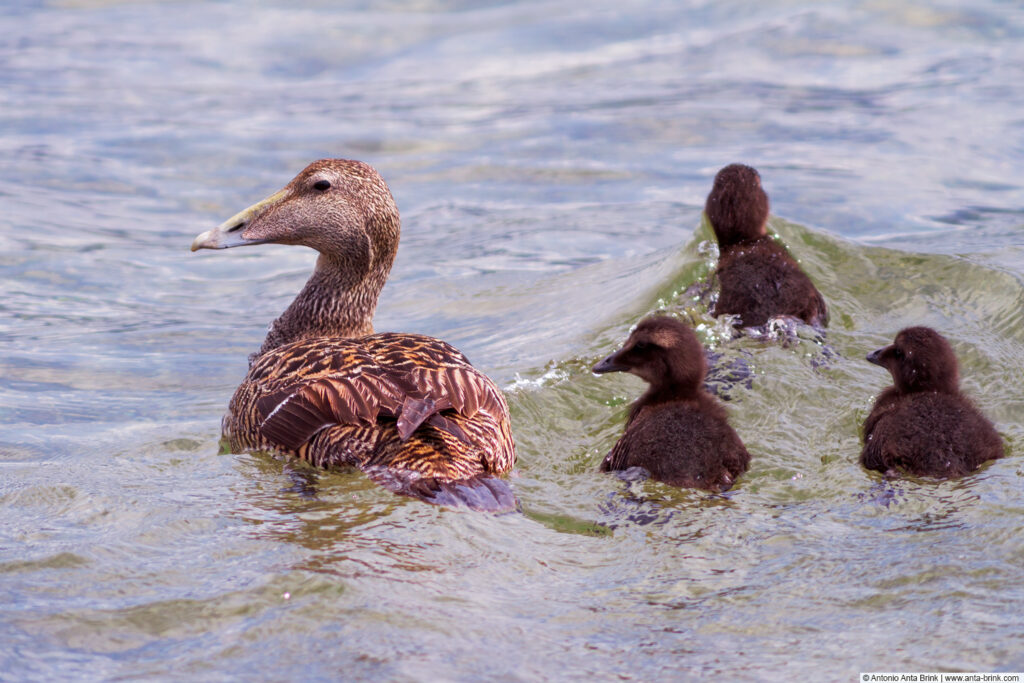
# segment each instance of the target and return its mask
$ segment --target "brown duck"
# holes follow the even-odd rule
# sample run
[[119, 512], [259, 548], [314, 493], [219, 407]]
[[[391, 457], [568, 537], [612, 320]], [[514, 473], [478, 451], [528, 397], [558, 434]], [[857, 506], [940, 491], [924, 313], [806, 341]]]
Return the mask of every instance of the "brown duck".
[[514, 466], [516, 457], [506, 400], [492, 380], [474, 368], [463, 354], [444, 341], [424, 335], [374, 332], [372, 321], [377, 301], [395, 258], [400, 234], [399, 213], [386, 183], [372, 167], [359, 161], [332, 159], [313, 162], [281, 190], [194, 239], [192, 251], [269, 243], [307, 245], [320, 253], [312, 276], [287, 310], [273, 322], [260, 350], [251, 356], [248, 374], [233, 396], [221, 427], [233, 450], [268, 450], [303, 459], [319, 467], [356, 466], [391, 491], [439, 504], [493, 511], [514, 509], [517, 503], [508, 485], [497, 477]]
[[600, 465], [600, 471], [613, 471], [639, 467], [646, 469], [653, 479], [675, 486], [720, 491], [729, 489], [739, 475], [748, 469], [750, 457], [738, 435], [728, 424], [725, 410], [715, 397], [706, 392], [702, 385], [707, 369], [703, 348], [692, 330], [677, 320], [667, 317], [651, 317], [640, 322], [622, 348], [601, 361], [592, 370], [597, 374], [620, 371], [635, 374], [649, 383], [649, 388], [631, 407], [624, 433]]
[[827, 326], [828, 312], [824, 299], [804, 272], [783, 246], [767, 234], [766, 225], [769, 214], [769, 199], [761, 185], [760, 176], [754, 168], [740, 164], [730, 164], [719, 171], [706, 201], [705, 212], [716, 236], [721, 252], [716, 272], [720, 291], [713, 313], [716, 317], [725, 314], [739, 315], [742, 326], [761, 326], [775, 316], [792, 316], [819, 327]]
[[868, 361], [885, 368], [891, 373], [894, 383], [880, 394], [864, 424], [864, 446], [860, 460], [864, 466], [891, 475], [903, 470], [912, 474], [940, 477], [958, 477], [973, 471], [985, 461], [1003, 457], [1002, 441], [991, 422], [960, 391], [957, 359], [947, 340], [929, 327], [909, 327], [898, 333], [893, 343], [866, 356]]

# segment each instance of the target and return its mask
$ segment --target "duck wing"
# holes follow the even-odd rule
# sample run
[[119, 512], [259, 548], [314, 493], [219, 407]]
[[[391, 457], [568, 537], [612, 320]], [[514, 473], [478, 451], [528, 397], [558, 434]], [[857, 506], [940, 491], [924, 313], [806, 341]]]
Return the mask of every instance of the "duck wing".
[[408, 396], [416, 400], [434, 400], [446, 404], [434, 413], [449, 407], [470, 419], [480, 411], [496, 419], [504, 419], [508, 411], [504, 397], [492, 380], [475, 369], [461, 352], [444, 341], [424, 335], [385, 333], [363, 338], [363, 348], [375, 358], [380, 367], [386, 367], [394, 374], [401, 374], [413, 385]]
[[402, 441], [408, 440], [425, 422], [471, 444], [471, 438], [458, 424], [441, 413], [451, 409], [469, 419], [482, 412], [497, 421], [507, 420], [507, 404], [494, 382], [471, 366], [462, 353], [441, 340], [420, 335], [385, 333], [354, 340], [331, 339], [312, 340], [284, 346], [258, 359], [251, 370], [248, 384], [256, 389], [254, 422], [263, 441], [294, 452], [327, 426], [342, 424], [375, 424], [380, 417], [394, 418]]

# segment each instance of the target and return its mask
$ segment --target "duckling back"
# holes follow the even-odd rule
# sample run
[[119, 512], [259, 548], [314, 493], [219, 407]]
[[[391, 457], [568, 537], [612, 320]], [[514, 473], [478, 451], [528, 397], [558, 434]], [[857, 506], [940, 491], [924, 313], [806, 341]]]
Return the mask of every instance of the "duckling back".
[[960, 477], [976, 469], [986, 461], [1002, 457], [1003, 449], [1001, 439], [990, 421], [964, 396], [930, 392], [922, 392], [879, 399], [864, 424], [864, 446], [860, 460], [864, 467], [883, 472], [902, 470], [918, 476]]
[[742, 327], [765, 325], [770, 317], [793, 316], [820, 328], [828, 324], [828, 311], [823, 297], [797, 263], [782, 246], [767, 236], [755, 241], [723, 250], [715, 272], [721, 289], [713, 313], [716, 317], [725, 314], [738, 314]]
[[600, 465], [601, 471], [625, 470], [635, 466], [647, 469], [653, 479], [675, 486], [718, 491], [728, 490], [740, 475], [749, 468], [750, 456], [739, 437], [727, 422], [723, 410], [709, 401], [703, 401], [703, 405], [680, 402], [661, 404], [641, 409], [627, 427], [624, 433]]

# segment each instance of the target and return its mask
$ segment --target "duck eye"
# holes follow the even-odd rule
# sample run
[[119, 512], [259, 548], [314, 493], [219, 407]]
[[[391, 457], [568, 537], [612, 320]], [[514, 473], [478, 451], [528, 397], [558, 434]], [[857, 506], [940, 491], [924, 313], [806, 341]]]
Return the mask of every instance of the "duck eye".
[[903, 351], [899, 348], [894, 348], [893, 353], [894, 357], [898, 359], [902, 358], [904, 355]]
[[649, 345], [646, 341], [637, 341], [634, 345], [634, 349], [642, 351], [647, 349]]
[[327, 180], [318, 180], [313, 186], [317, 191], [324, 192], [331, 188], [331, 183]]

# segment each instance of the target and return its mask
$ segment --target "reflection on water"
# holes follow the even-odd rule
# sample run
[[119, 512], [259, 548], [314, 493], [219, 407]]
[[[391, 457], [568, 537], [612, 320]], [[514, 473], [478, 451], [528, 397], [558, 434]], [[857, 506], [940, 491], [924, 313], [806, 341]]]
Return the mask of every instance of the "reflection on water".
[[[370, 6], [128, 2], [17, 3], [0, 11], [0, 270], [0, 662], [12, 678], [222, 677], [427, 679], [675, 678], [784, 679], [812, 673], [838, 679], [865, 670], [1024, 670], [1019, 637], [1024, 398], [1024, 173], [1019, 114], [1024, 104], [1024, 17], [1019, 7], [987, 0], [954, 6], [842, 2], [573, 4], [392, 2]], [[435, 508], [388, 494], [357, 472], [319, 472], [261, 455], [220, 454], [219, 418], [267, 328], [305, 281], [315, 256], [301, 249], [270, 246], [211, 259], [187, 252], [191, 237], [274, 190], [312, 159], [326, 156], [362, 158], [383, 172], [403, 213], [403, 240], [376, 327], [435, 334], [455, 343], [507, 390], [521, 460], [511, 480], [524, 512], [494, 517]], [[597, 473], [643, 383], [629, 376], [593, 377], [588, 369], [655, 309], [692, 321], [713, 356], [712, 381], [753, 457], [751, 468], [726, 495], [676, 490], [646, 480]], [[858, 467], [860, 424], [889, 377], [862, 358], [908, 324], [933, 325], [952, 341], [961, 362], [964, 387], [1007, 439], [1007, 457], [960, 481], [885, 480]], [[715, 265], [700, 212], [715, 170], [734, 160], [758, 166], [773, 204], [772, 226], [824, 293], [833, 316], [825, 338], [805, 329], [767, 339], [739, 336], [708, 315], [706, 293], [694, 290]]]

